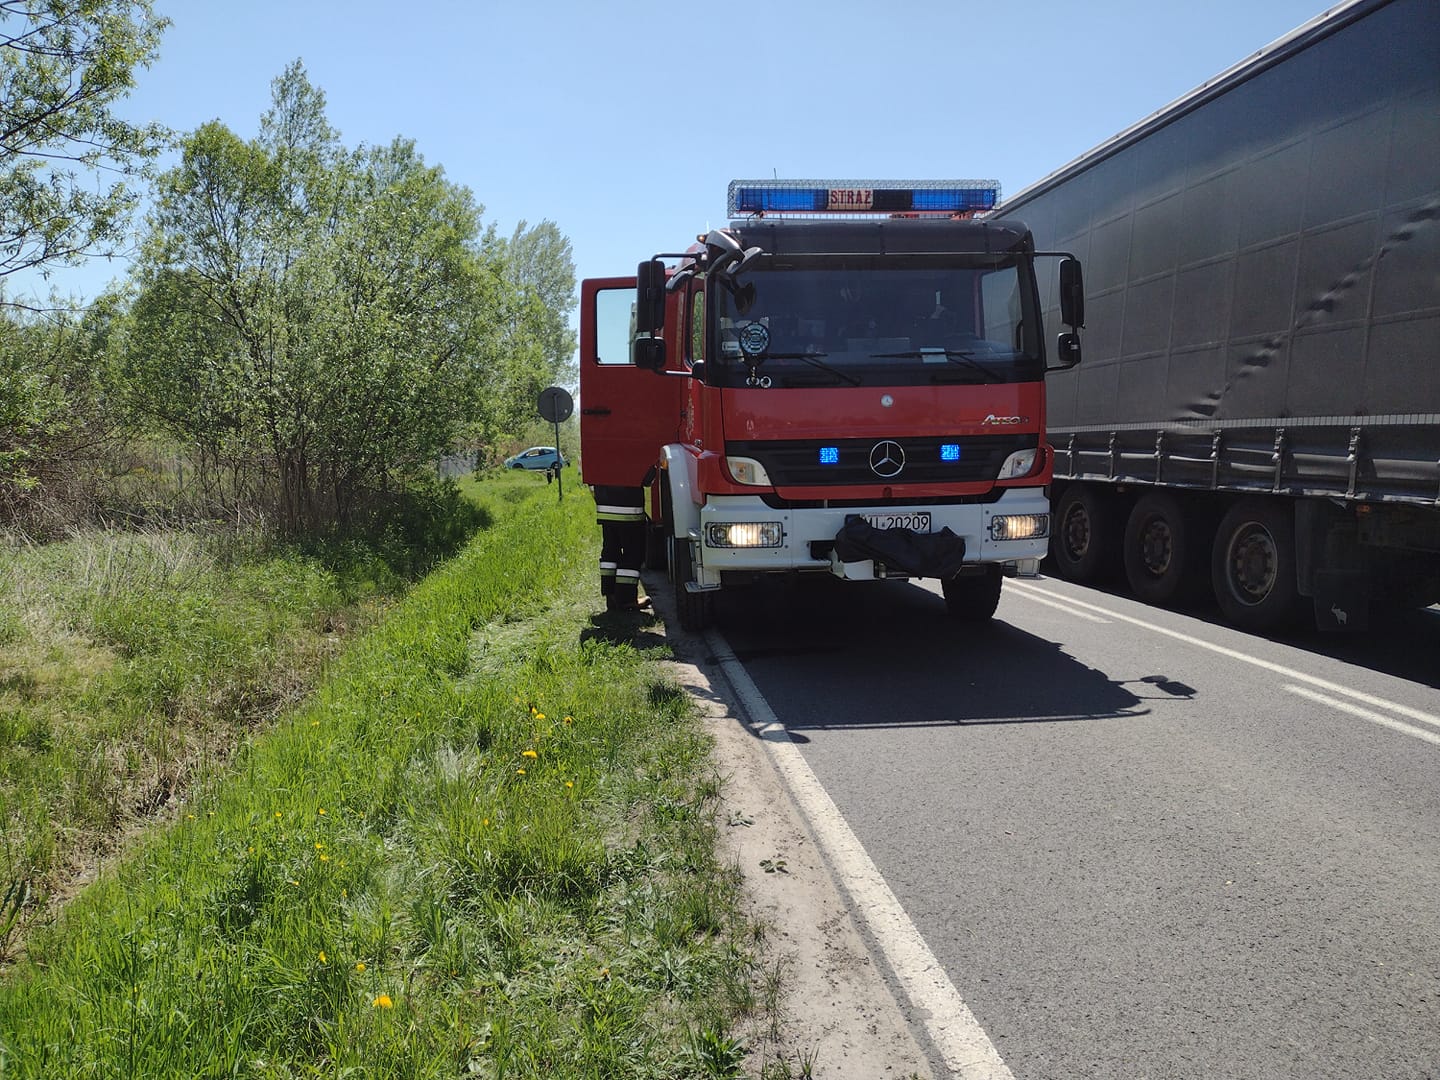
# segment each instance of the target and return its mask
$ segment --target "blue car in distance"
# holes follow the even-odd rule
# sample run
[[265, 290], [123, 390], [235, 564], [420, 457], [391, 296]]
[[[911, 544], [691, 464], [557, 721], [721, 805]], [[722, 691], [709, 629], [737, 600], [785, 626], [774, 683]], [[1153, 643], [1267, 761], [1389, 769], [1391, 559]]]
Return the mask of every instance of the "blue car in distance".
[[556, 448], [549, 446], [537, 446], [528, 449], [506, 459], [504, 463], [506, 468], [533, 470], [545, 470], [558, 466], [562, 467], [567, 464]]

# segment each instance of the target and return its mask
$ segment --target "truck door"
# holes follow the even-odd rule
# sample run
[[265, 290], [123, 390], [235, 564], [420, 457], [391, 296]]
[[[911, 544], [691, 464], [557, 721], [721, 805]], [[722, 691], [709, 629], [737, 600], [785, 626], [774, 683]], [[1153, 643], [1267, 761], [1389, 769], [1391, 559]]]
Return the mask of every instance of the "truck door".
[[640, 486], [648, 470], [659, 458], [659, 447], [676, 440], [686, 380], [635, 367], [631, 357], [636, 280], [632, 277], [583, 280], [582, 284], [580, 330], [580, 407], [581, 467], [583, 482], [592, 485]]

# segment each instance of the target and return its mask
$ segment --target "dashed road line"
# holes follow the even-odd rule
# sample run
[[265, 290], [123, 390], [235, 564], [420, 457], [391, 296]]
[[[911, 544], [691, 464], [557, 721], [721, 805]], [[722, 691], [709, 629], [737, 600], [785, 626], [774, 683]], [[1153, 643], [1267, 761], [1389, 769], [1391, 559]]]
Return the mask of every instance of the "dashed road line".
[[1027, 591], [1014, 594], [1026, 600], [1062, 611], [1074, 617], [1100, 624], [1109, 624], [1110, 620], [1102, 617], [1085, 612], [1069, 603], [1054, 599], [1049, 599]]

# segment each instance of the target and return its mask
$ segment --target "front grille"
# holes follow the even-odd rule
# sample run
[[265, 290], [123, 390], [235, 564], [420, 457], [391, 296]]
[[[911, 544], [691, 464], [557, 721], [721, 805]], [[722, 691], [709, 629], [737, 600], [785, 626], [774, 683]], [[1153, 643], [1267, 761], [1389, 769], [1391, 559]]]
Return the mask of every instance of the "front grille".
[[[1032, 433], [988, 436], [940, 436], [820, 440], [735, 441], [726, 443], [726, 456], [753, 458], [762, 464], [775, 487], [844, 485], [973, 482], [996, 479], [1001, 465], [1012, 452], [1038, 446], [1038, 436]], [[895, 442], [904, 452], [904, 467], [891, 476], [878, 475], [871, 467], [872, 454], [880, 442]], [[954, 460], [943, 460], [942, 447], [958, 447]]]

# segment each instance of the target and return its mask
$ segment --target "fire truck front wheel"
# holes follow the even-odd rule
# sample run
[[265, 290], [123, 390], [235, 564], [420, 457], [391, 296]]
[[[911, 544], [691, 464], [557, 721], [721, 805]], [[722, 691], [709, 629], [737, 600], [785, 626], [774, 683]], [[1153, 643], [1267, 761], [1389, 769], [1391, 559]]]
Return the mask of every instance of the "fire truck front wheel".
[[942, 580], [942, 590], [949, 615], [957, 621], [968, 623], [978, 623], [990, 620], [997, 609], [1002, 587], [1002, 574], [1000, 566], [986, 566], [984, 574]]
[[670, 579], [673, 585], [675, 604], [682, 629], [692, 632], [699, 632], [708, 628], [714, 621], [714, 592], [690, 591], [686, 586], [694, 580], [692, 548], [689, 539], [678, 539], [671, 536], [668, 543], [669, 553]]

